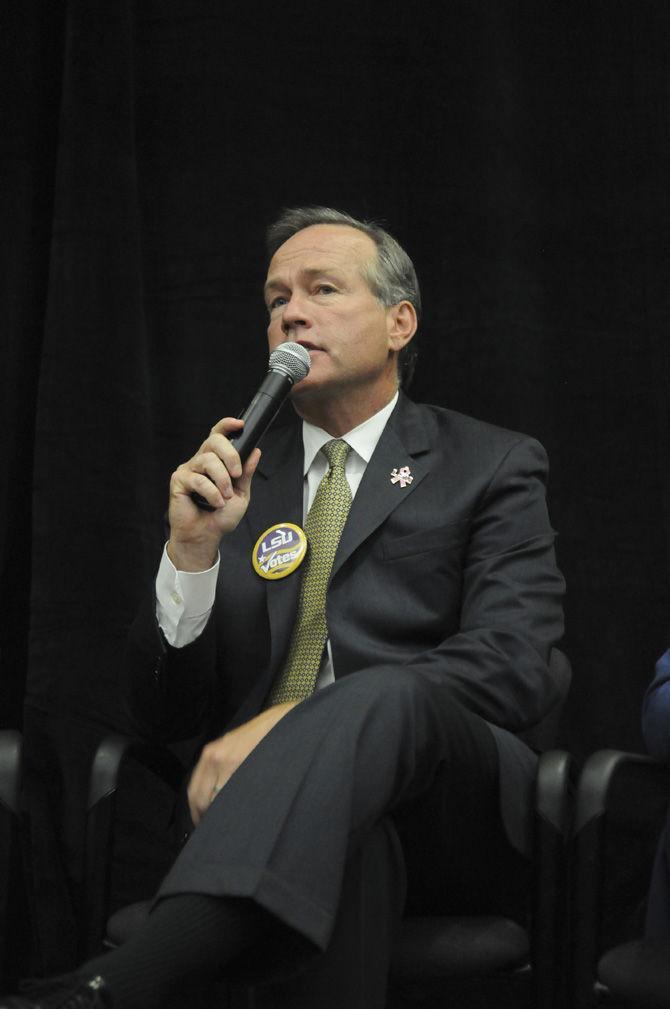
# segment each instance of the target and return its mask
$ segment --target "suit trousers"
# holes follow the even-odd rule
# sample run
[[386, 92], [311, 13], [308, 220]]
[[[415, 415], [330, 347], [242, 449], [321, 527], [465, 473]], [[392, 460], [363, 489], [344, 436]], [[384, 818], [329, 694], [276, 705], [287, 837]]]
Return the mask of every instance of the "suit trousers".
[[522, 894], [524, 873], [516, 871], [524, 862], [505, 839], [499, 810], [497, 749], [486, 722], [457, 703], [446, 683], [437, 683], [402, 667], [376, 667], [341, 678], [295, 707], [266, 736], [225, 785], [179, 855], [155, 898], [190, 892], [251, 898], [268, 910], [279, 923], [262, 968], [257, 950], [249, 963], [235, 964], [235, 972], [274, 986], [272, 1005], [369, 1008], [384, 1006], [385, 981], [396, 930], [405, 905], [414, 911], [502, 910], [507, 897], [501, 882], [514, 878]]

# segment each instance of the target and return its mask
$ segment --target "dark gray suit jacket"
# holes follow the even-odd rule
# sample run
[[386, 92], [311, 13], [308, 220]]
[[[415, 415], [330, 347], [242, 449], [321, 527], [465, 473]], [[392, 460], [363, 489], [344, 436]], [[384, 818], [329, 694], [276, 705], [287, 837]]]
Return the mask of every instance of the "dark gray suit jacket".
[[[563, 633], [561, 601], [565, 585], [554, 560], [554, 536], [545, 505], [546, 454], [537, 441], [441, 408], [415, 404], [401, 394], [353, 501], [332, 569], [327, 613], [335, 676], [342, 677], [374, 665], [401, 664], [426, 679], [449, 683], [455, 699], [490, 723], [500, 756], [502, 809], [509, 836], [518, 848], [526, 848], [527, 804], [536, 758], [516, 734], [541, 720], [557, 701], [557, 686], [549, 669], [549, 654]], [[251, 567], [252, 548], [261, 533], [276, 522], [303, 523], [303, 455], [300, 423], [291, 410], [262, 439], [263, 457], [254, 479], [250, 507], [236, 532], [223, 540], [215, 609], [204, 633], [194, 644], [178, 650], [167, 647], [156, 625], [153, 597], [135, 624], [129, 640], [127, 696], [136, 726], [145, 734], [166, 739], [184, 738], [200, 732], [213, 736], [255, 715], [261, 708], [286, 652], [297, 606], [300, 573], [272, 582], [261, 579]], [[392, 470], [408, 465], [414, 480], [405, 487], [391, 481]]]

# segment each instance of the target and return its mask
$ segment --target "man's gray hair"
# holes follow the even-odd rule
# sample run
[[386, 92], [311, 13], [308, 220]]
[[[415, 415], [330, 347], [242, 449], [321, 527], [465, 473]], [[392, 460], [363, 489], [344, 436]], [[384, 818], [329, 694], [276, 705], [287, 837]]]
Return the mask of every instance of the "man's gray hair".
[[[390, 307], [404, 300], [409, 301], [414, 307], [419, 319], [421, 314], [421, 299], [418, 281], [412, 261], [400, 245], [387, 231], [374, 221], [361, 221], [346, 213], [329, 207], [311, 206], [285, 209], [278, 219], [266, 231], [267, 254], [271, 258], [281, 245], [298, 232], [311, 226], [326, 224], [350, 226], [369, 236], [375, 244], [378, 254], [365, 268], [365, 278], [375, 296], [384, 307]], [[417, 354], [414, 339], [398, 354], [398, 373], [400, 384], [405, 387], [409, 385], [414, 372]]]

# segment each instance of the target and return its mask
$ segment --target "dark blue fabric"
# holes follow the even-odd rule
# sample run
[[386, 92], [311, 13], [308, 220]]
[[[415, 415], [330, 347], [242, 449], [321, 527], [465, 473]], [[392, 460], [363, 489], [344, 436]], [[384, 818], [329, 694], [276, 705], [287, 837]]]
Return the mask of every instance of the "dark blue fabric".
[[670, 761], [670, 648], [659, 660], [656, 666], [655, 676], [646, 693], [643, 706], [642, 727], [646, 746], [650, 754], [663, 761]]
[[[643, 708], [642, 726], [645, 742], [650, 753], [659, 760], [670, 761], [670, 649], [658, 661], [654, 678], [646, 693]], [[670, 938], [670, 815], [660, 839], [651, 878], [645, 929], [646, 935], [651, 938]]]
[[670, 938], [670, 815], [659, 841], [654, 864], [649, 893], [645, 926], [645, 935], [650, 938]]

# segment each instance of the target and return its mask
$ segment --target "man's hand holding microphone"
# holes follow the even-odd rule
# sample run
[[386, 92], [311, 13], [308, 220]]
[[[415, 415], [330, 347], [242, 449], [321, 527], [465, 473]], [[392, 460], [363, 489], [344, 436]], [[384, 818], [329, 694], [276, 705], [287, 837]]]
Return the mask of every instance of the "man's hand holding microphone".
[[214, 564], [221, 538], [234, 530], [244, 515], [249, 502], [251, 481], [260, 458], [260, 451], [255, 446], [270, 424], [295, 383], [303, 379], [309, 373], [310, 361], [308, 351], [298, 343], [288, 342], [275, 348], [270, 356], [267, 373], [259, 389], [240, 419], [224, 417], [213, 428], [194, 456], [173, 473], [170, 484], [169, 521], [171, 532], [167, 553], [177, 569], [190, 572], [208, 569]]

